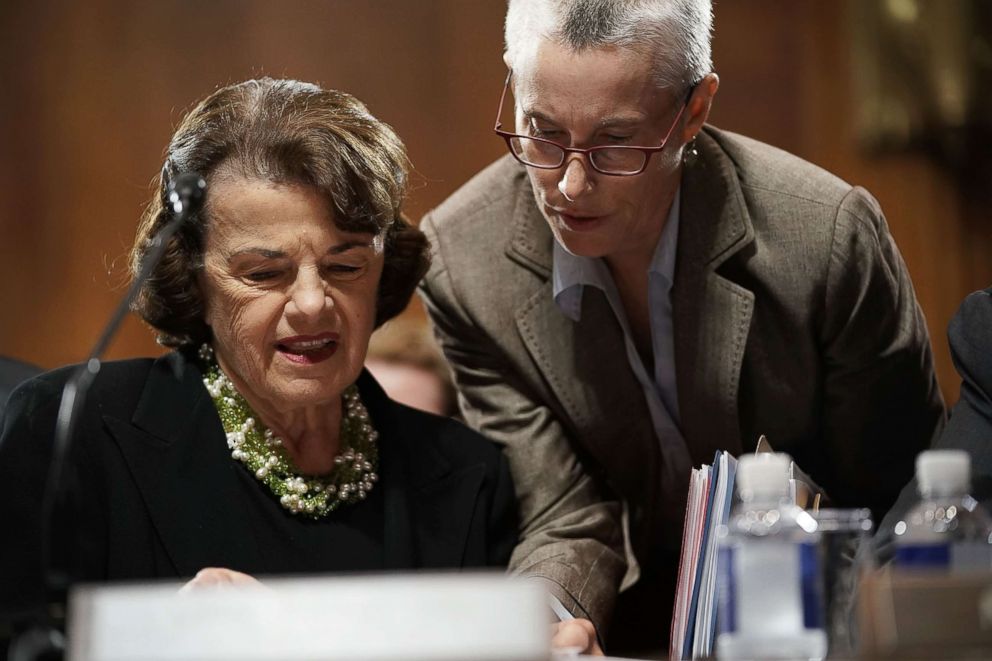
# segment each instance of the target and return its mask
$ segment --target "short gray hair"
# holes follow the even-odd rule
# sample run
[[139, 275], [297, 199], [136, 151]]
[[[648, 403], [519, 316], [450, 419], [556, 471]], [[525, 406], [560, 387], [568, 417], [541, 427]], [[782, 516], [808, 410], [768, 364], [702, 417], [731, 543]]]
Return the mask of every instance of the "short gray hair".
[[639, 52], [652, 59], [655, 78], [660, 87], [682, 90], [698, 82], [712, 70], [711, 43], [713, 17], [711, 0], [509, 0], [505, 26], [506, 56], [511, 66], [516, 66], [526, 46], [544, 38], [576, 50], [614, 46]]

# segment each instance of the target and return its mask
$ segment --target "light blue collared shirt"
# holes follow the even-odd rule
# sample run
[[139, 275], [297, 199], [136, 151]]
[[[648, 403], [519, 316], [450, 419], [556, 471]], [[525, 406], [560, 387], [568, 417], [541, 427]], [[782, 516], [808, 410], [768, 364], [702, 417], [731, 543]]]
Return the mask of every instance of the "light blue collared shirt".
[[681, 492], [691, 467], [691, 461], [687, 446], [680, 430], [674, 355], [674, 341], [671, 293], [674, 277], [680, 214], [680, 192], [677, 191], [648, 270], [648, 294], [650, 327], [654, 360], [653, 374], [649, 373], [638, 353], [618, 291], [604, 259], [580, 257], [570, 254], [555, 241], [553, 249], [553, 294], [555, 302], [565, 315], [578, 323], [581, 318], [581, 306], [584, 287], [591, 286], [603, 291], [623, 331], [626, 351], [630, 366], [643, 390], [655, 432], [660, 444], [666, 470], [665, 486], [674, 492]]

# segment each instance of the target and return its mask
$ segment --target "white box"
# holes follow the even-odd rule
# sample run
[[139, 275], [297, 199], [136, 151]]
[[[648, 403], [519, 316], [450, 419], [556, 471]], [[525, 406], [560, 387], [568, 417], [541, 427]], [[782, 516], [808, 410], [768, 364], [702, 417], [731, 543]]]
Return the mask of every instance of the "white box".
[[205, 588], [178, 595], [179, 583], [162, 583], [80, 587], [70, 597], [69, 661], [253, 661], [257, 660], [440, 661], [543, 661], [549, 658], [549, 615], [547, 594], [539, 581], [511, 578], [501, 574], [411, 574], [263, 579], [263, 586]]

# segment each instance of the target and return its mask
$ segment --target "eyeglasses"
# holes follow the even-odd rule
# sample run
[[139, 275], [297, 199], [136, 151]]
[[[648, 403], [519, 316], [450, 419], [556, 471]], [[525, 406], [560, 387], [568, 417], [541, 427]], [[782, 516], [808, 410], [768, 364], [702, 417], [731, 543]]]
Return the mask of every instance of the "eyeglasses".
[[502, 130], [501, 114], [506, 95], [513, 72], [510, 70], [505, 81], [498, 108], [494, 132], [505, 140], [511, 153], [520, 163], [531, 167], [550, 170], [559, 168], [564, 164], [567, 153], [585, 154], [594, 170], [605, 175], [618, 176], [635, 176], [644, 171], [652, 154], [662, 151], [666, 146], [688, 104], [695, 86], [691, 87], [674, 121], [660, 145], [655, 147], [637, 146], [598, 146], [587, 148], [567, 147], [548, 139], [522, 135]]

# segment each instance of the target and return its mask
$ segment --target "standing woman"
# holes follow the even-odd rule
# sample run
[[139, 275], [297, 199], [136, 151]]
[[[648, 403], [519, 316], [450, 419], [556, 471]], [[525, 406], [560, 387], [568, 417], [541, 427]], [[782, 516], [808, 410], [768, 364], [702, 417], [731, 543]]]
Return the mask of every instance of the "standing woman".
[[[136, 269], [156, 231], [168, 220], [165, 196], [170, 182], [182, 172], [197, 171], [208, 181], [206, 205], [174, 238], [134, 308], [172, 351], [163, 357], [106, 363], [89, 396], [67, 464], [62, 498], [55, 516], [55, 564], [68, 568], [72, 582], [173, 578], [199, 583], [249, 581], [266, 574], [505, 566], [516, 539], [516, 508], [507, 463], [497, 447], [460, 424], [393, 403], [362, 367], [371, 331], [404, 309], [429, 260], [425, 237], [400, 215], [407, 177], [405, 149], [393, 131], [350, 95], [295, 81], [264, 79], [223, 87], [204, 100], [185, 117], [169, 145], [156, 196], [140, 221], [131, 262]], [[0, 436], [0, 516], [7, 540], [0, 547], [0, 613], [9, 621], [38, 610], [45, 598], [39, 557], [41, 501], [62, 388], [73, 371], [64, 368], [31, 380], [12, 394]]]

